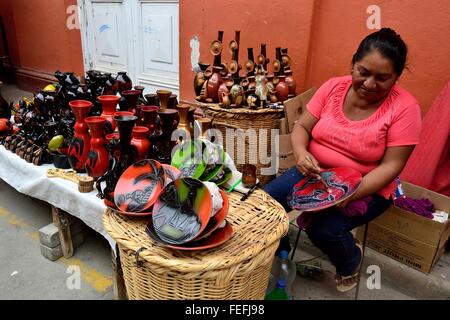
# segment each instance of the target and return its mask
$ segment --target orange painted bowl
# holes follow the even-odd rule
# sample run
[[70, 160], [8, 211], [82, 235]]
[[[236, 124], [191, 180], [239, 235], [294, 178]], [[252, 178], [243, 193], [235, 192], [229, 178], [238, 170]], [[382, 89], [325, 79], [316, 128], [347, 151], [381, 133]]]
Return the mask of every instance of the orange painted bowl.
[[231, 224], [225, 220], [224, 222], [225, 224], [223, 228], [217, 229], [207, 238], [202, 239], [198, 241], [190, 241], [190, 242], [178, 245], [171, 244], [164, 241], [159, 237], [154, 228], [153, 222], [151, 219], [146, 228], [147, 233], [154, 241], [163, 246], [173, 249], [187, 251], [194, 251], [210, 249], [217, 247], [224, 243], [232, 237], [233, 231]]
[[168, 184], [163, 190], [154, 205], [152, 219], [156, 233], [164, 242], [176, 245], [186, 243], [194, 239], [204, 231], [210, 219], [213, 207], [212, 198], [210, 191], [204, 183], [197, 179], [186, 177], [175, 180]]
[[104, 199], [104, 203], [106, 207], [110, 209], [119, 214], [130, 217], [147, 217], [153, 214], [151, 208], [146, 212], [128, 212], [119, 210], [114, 203], [111, 202], [106, 199]]
[[173, 166], [166, 164], [162, 164], [164, 170], [166, 174], [166, 180], [165, 185], [166, 185], [175, 180], [179, 179], [181, 176], [181, 171], [177, 168]]
[[114, 202], [118, 209], [124, 212], [141, 212], [148, 211], [150, 207], [154, 204], [163, 188], [165, 183], [166, 175], [161, 163], [151, 159], [145, 159], [135, 163], [125, 170], [117, 182], [114, 192]]
[[199, 236], [194, 239], [194, 241], [196, 241], [207, 238], [216, 230], [221, 226], [225, 219], [228, 213], [229, 209], [229, 201], [225, 191], [221, 190], [220, 189], [220, 193], [223, 201], [222, 207], [214, 216], [210, 218], [208, 224], [204, 230]]

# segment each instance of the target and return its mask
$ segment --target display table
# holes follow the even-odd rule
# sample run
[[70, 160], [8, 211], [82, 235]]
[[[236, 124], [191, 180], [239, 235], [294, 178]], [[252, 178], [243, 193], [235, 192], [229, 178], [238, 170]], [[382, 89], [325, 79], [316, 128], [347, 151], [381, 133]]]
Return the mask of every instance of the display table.
[[282, 206], [262, 190], [256, 190], [247, 200], [241, 201], [241, 194], [233, 192], [229, 197], [230, 208], [226, 220], [232, 224], [233, 236], [220, 246], [208, 250], [186, 251], [166, 248], [153, 241], [146, 233], [146, 224], [149, 218], [134, 218], [126, 217], [108, 209], [103, 218], [104, 227], [118, 244], [122, 270], [129, 299], [234, 299], [238, 300], [263, 299], [268, 282], [273, 259], [281, 237], [286, 234], [289, 226], [288, 216]]
[[75, 183], [58, 178], [47, 178], [46, 173], [49, 168], [55, 168], [50, 164], [36, 166], [25, 161], [14, 153], [7, 150], [0, 144], [0, 178], [17, 190], [19, 192], [44, 201], [80, 219], [88, 226], [100, 234], [107, 239], [112, 249], [115, 250], [115, 242], [109, 235], [104, 228], [102, 222], [102, 218], [105, 208], [103, 201], [96, 196], [97, 192], [95, 189], [89, 193], [80, 193]]

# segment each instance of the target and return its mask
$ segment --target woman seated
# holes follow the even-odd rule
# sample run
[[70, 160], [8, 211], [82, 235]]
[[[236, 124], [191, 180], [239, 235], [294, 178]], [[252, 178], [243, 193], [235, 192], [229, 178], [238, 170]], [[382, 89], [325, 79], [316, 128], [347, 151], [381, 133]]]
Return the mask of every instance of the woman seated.
[[[291, 135], [293, 150], [297, 165], [267, 185], [264, 190], [290, 211], [287, 201], [294, 185], [304, 178], [310, 176], [317, 177], [322, 169], [337, 167], [348, 167], [358, 170], [363, 176], [361, 184], [356, 193], [340, 204], [328, 209], [308, 214], [306, 232], [313, 244], [322, 250], [330, 259], [336, 269], [336, 284], [339, 291], [345, 292], [356, 286], [363, 253], [362, 248], [353, 238], [351, 230], [358, 226], [365, 224], [382, 214], [391, 204], [391, 195], [395, 188], [395, 180], [402, 170], [415, 146], [419, 141], [421, 126], [421, 110], [419, 104], [411, 94], [396, 83], [405, 68], [408, 47], [396, 32], [388, 28], [384, 28], [367, 36], [360, 44], [352, 60], [351, 75], [329, 79], [319, 88], [296, 123]], [[287, 236], [282, 239], [280, 247], [291, 250]]]

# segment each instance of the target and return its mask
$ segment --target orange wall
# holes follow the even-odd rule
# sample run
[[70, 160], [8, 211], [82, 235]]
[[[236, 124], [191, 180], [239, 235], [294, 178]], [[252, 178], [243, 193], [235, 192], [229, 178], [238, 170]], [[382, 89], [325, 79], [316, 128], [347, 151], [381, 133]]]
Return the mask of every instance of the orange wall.
[[[402, 76], [400, 82], [416, 96], [425, 112], [450, 78], [450, 66], [447, 62], [450, 56], [450, 10], [447, 0], [394, 0], [310, 0], [270, 1], [237, 0], [229, 1], [194, 0], [181, 0], [180, 5], [180, 93], [181, 99], [194, 100], [193, 81], [194, 74], [191, 63], [190, 40], [197, 36], [200, 44], [200, 60], [212, 62], [214, 57], [209, 53], [209, 43], [217, 37], [217, 30], [224, 30], [224, 44], [234, 38], [234, 30], [241, 30], [240, 63], [247, 59], [247, 47], [254, 47], [255, 57], [259, 52], [261, 42], [266, 42], [269, 58], [273, 60], [275, 46], [289, 47], [289, 53], [293, 60], [293, 69], [299, 93], [312, 86], [319, 86], [330, 77], [349, 73], [352, 56], [362, 38], [370, 32], [365, 25], [368, 17], [366, 10], [369, 5], [376, 4], [381, 8], [381, 26], [391, 26], [400, 33], [410, 48], [409, 67]], [[23, 68], [51, 74], [56, 70], [67, 71], [72, 70], [80, 75], [84, 74], [80, 30], [68, 30], [66, 26], [67, 15], [66, 10], [69, 5], [76, 4], [76, 0], [0, 0], [0, 12], [5, 20], [13, 62]], [[226, 47], [222, 56], [223, 62], [232, 59]]]
[[320, 10], [318, 10], [317, 23], [315, 30], [314, 39], [308, 76], [308, 85], [319, 85], [332, 76], [349, 73], [351, 58], [361, 39], [371, 32], [366, 26], [366, 20], [368, 16], [365, 9], [372, 4], [377, 4], [381, 10], [381, 25], [394, 28], [402, 37], [407, 44], [409, 49], [408, 70], [405, 70], [400, 79], [399, 83], [409, 90], [418, 100], [424, 112], [428, 110], [432, 103], [444, 86], [450, 79], [450, 65], [448, 61], [450, 57], [450, 9], [448, 0], [434, 0], [430, 1], [414, 0], [391, 1], [355, 0], [320, 0]]
[[[192, 67], [190, 41], [197, 36], [200, 43], [200, 61], [213, 62], [213, 57], [209, 50], [210, 43], [217, 38], [218, 30], [224, 30], [224, 48], [222, 52], [222, 63], [231, 60], [231, 55], [228, 50], [228, 43], [235, 37], [235, 30], [241, 30], [240, 40], [239, 61], [242, 65], [247, 59], [247, 47], [253, 47], [255, 59], [260, 52], [260, 43], [267, 43], [267, 55], [273, 62], [276, 47], [287, 47], [289, 55], [293, 58], [293, 74], [297, 80], [299, 87], [304, 81], [310, 39], [309, 39], [314, 0], [270, 1], [254, 1], [242, 0], [226, 1], [190, 0], [180, 2], [180, 94], [183, 100], [193, 100], [195, 96], [193, 86], [194, 73]], [[270, 66], [268, 72], [272, 72]]]
[[[448, 0], [401, 0], [397, 1], [383, 0], [338, 0], [248, 1], [236, 0], [231, 3], [224, 1], [189, 0], [180, 2], [180, 74], [181, 98], [190, 100], [194, 98], [192, 80], [194, 76], [191, 64], [190, 40], [197, 36], [200, 42], [200, 60], [213, 61], [212, 55], [208, 53], [209, 43], [217, 37], [217, 29], [225, 30], [224, 42], [228, 43], [234, 36], [234, 30], [241, 30], [241, 43], [240, 62], [244, 62], [247, 57], [246, 50], [248, 46], [258, 47], [255, 53], [259, 53], [259, 42], [267, 42], [269, 56], [273, 59], [273, 49], [277, 46], [288, 47], [293, 61], [294, 76], [297, 81], [298, 92], [313, 86], [319, 86], [328, 78], [349, 73], [352, 56], [362, 38], [373, 31], [366, 27], [366, 21], [369, 15], [366, 11], [369, 5], [378, 5], [381, 10], [381, 26], [390, 26], [399, 32], [409, 47], [409, 70], [405, 70], [399, 82], [405, 87], [418, 99], [424, 112], [428, 110], [435, 98], [450, 78], [450, 63], [446, 63], [450, 56], [450, 11]], [[222, 60], [229, 60], [230, 56], [227, 51]]]
[[81, 43], [80, 30], [69, 30], [66, 25], [68, 15], [66, 12], [68, 5], [76, 4], [76, 0], [1, 0], [2, 4], [6, 12], [2, 13], [8, 20], [8, 39], [14, 52], [14, 64], [20, 64], [20, 68], [36, 71], [43, 73], [51, 74], [58, 69], [62, 71], [73, 71], [80, 75], [84, 72]]

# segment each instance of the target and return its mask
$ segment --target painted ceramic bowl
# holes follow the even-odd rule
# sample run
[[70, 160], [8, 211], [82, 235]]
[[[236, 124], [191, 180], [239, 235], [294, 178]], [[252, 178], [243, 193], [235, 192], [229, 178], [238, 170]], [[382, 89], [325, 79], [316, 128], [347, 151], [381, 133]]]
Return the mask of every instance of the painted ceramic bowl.
[[205, 152], [206, 146], [204, 142], [200, 140], [190, 140], [178, 146], [172, 156], [171, 165], [177, 168], [181, 171], [183, 177], [189, 177], [197, 179], [201, 177], [205, 170], [208, 162], [207, 153]]
[[225, 226], [212, 232], [210, 236], [206, 238], [202, 239], [198, 241], [193, 241], [180, 245], [176, 245], [167, 243], [160, 238], [156, 232], [152, 221], [151, 219], [146, 228], [147, 233], [154, 241], [163, 246], [173, 249], [181, 250], [186, 251], [191, 251], [211, 249], [221, 245], [231, 238], [233, 231], [230, 223], [225, 220]]
[[228, 198], [226, 194], [223, 190], [219, 190], [222, 197], [223, 202], [222, 207], [213, 217], [211, 217], [204, 231], [195, 239], [193, 240], [195, 241], [207, 238], [211, 236], [213, 232], [219, 228], [223, 223], [224, 222], [229, 210], [229, 202]]
[[345, 167], [340, 167], [322, 171], [320, 175], [329, 187], [327, 190], [322, 182], [320, 182], [317, 178], [309, 177], [304, 178], [294, 186], [291, 193], [288, 197], [288, 204], [293, 209], [301, 211], [318, 211], [335, 205], [345, 200], [355, 193], [359, 186], [362, 178], [361, 173], [354, 169]]
[[191, 178], [180, 178], [170, 183], [163, 189], [154, 205], [152, 218], [154, 227], [158, 236], [166, 243], [175, 244], [180, 244], [188, 242], [200, 235], [206, 227], [210, 219], [212, 208], [212, 202], [211, 195], [208, 189], [200, 180]]
[[166, 164], [162, 164], [163, 168], [165, 172], [166, 176], [165, 186], [171, 182], [180, 178], [181, 178], [181, 171], [177, 168], [173, 166]]
[[122, 215], [130, 217], [147, 217], [151, 215], [152, 213], [151, 207], [148, 211], [144, 212], [128, 212], [119, 210], [114, 203], [111, 202], [106, 199], [104, 199], [104, 203], [106, 207], [112, 210], [116, 213]]
[[215, 177], [220, 173], [224, 166], [226, 156], [223, 147], [217, 144], [212, 143], [206, 140], [205, 139], [206, 148], [205, 152], [209, 154], [207, 155], [208, 161], [206, 167], [203, 173], [199, 179], [203, 181], [209, 181]]
[[155, 160], [145, 159], [135, 163], [126, 170], [124, 172], [119, 179], [114, 190], [114, 202], [118, 209], [125, 212], [139, 212], [148, 211], [149, 209], [155, 202], [164, 185], [166, 177], [165, 172], [161, 164]]
[[233, 173], [231, 169], [228, 166], [224, 165], [220, 171], [211, 179], [208, 181], [216, 183], [218, 186], [222, 186], [223, 185], [233, 177]]

